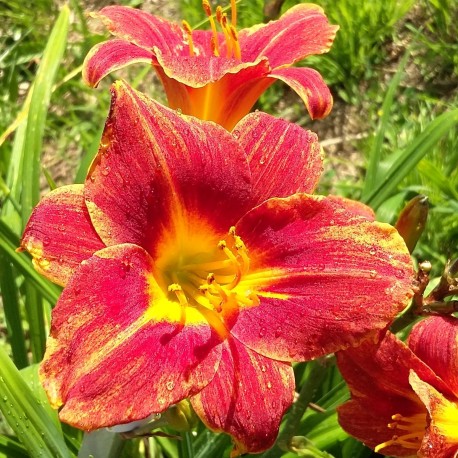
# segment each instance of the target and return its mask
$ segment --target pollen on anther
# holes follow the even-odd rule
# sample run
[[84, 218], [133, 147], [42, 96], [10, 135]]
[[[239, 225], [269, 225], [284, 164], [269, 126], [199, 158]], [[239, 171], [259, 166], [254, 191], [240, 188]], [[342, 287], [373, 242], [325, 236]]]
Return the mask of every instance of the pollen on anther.
[[195, 56], [194, 44], [193, 42], [192, 33], [192, 29], [189, 23], [185, 20], [183, 20], [182, 23], [183, 28], [185, 33], [187, 37], [190, 55], [191, 56]]

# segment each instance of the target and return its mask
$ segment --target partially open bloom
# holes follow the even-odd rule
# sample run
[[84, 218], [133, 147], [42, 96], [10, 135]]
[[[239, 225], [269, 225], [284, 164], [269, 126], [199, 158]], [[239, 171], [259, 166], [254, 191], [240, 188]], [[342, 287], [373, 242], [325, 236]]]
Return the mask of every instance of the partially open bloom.
[[98, 154], [83, 185], [66, 186], [50, 192], [34, 210], [21, 243], [33, 256], [36, 269], [65, 288], [53, 312], [51, 333], [40, 375], [53, 406], [61, 407], [60, 419], [86, 430], [134, 421], [162, 411], [188, 396], [197, 414], [210, 428], [232, 434], [239, 451], [259, 452], [272, 446], [282, 416], [293, 400], [294, 382], [291, 362], [307, 360], [359, 343], [387, 325], [411, 297], [412, 265], [405, 244], [392, 226], [374, 222], [371, 210], [359, 203], [335, 197], [311, 196], [323, 167], [317, 136], [298, 126], [262, 113], [251, 113], [236, 126], [233, 135], [217, 124], [185, 116], [158, 104], [119, 81], [112, 87], [113, 100]]
[[340, 425], [348, 432], [379, 453], [392, 456], [416, 456], [432, 458], [451, 458], [457, 456], [458, 448], [458, 319], [450, 317], [430, 317], [415, 325], [406, 345], [389, 332], [376, 344], [367, 341], [357, 349], [338, 352], [339, 367], [351, 390], [352, 399], [338, 409]]
[[137, 9], [120, 6], [108, 6], [92, 16], [100, 19], [116, 38], [97, 45], [90, 51], [84, 63], [83, 78], [90, 86], [96, 86], [103, 77], [115, 70], [133, 63], [146, 62], [154, 67], [165, 89], [170, 107], [181, 109], [183, 113], [219, 123], [229, 130], [249, 111], [263, 92], [278, 79], [289, 85], [303, 100], [312, 118], [324, 118], [332, 108], [332, 97], [319, 72], [309, 68], [292, 68], [293, 64], [311, 55], [328, 52], [338, 27], [329, 24], [321, 8], [312, 4], [301, 4], [292, 8], [277, 21], [273, 21], [266, 25], [256, 25], [248, 29], [236, 30], [236, 14], [234, 1], [231, 21], [219, 6], [214, 15], [209, 2], [204, 0], [203, 5], [213, 29], [208, 31], [199, 30], [193, 31], [184, 20], [183, 27]]

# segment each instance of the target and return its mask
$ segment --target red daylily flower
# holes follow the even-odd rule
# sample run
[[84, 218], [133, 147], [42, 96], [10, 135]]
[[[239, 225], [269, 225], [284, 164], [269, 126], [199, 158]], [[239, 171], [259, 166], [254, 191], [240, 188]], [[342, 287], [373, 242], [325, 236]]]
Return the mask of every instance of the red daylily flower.
[[108, 6], [92, 16], [100, 19], [116, 38], [97, 45], [90, 51], [84, 63], [83, 78], [90, 86], [96, 86], [103, 77], [113, 71], [133, 63], [144, 62], [151, 64], [156, 71], [165, 89], [170, 107], [205, 120], [211, 120], [231, 130], [240, 119], [248, 113], [263, 92], [278, 79], [289, 85], [301, 97], [313, 119], [326, 117], [332, 107], [332, 97], [320, 74], [311, 68], [291, 68], [293, 64], [311, 55], [324, 53], [329, 50], [338, 27], [329, 24], [321, 8], [312, 4], [301, 4], [292, 8], [277, 21], [236, 31], [236, 23], [230, 24], [219, 7], [216, 16], [224, 33], [218, 33], [209, 3], [203, 2], [214, 29], [210, 31], [193, 30], [185, 23], [185, 28], [137, 9], [120, 6]]
[[458, 319], [449, 317], [430, 317], [415, 325], [406, 345], [389, 332], [377, 344], [365, 342], [359, 348], [338, 352], [338, 365], [351, 390], [352, 399], [338, 409], [339, 421], [343, 429], [380, 453], [392, 456], [417, 456], [431, 458], [452, 458], [458, 454]]
[[293, 400], [294, 385], [291, 361], [303, 361], [358, 344], [386, 326], [411, 298], [412, 265], [406, 246], [393, 227], [373, 221], [373, 213], [367, 206], [341, 198], [311, 196], [323, 167], [317, 135], [259, 111], [246, 116], [236, 127], [236, 136], [216, 124], [180, 114], [157, 103], [119, 81], [112, 88], [113, 100], [99, 151], [84, 185], [65, 186], [49, 193], [34, 210], [23, 236], [22, 247], [30, 252], [39, 271], [65, 288], [53, 312], [51, 332], [40, 376], [53, 406], [61, 407], [60, 419], [85, 430], [136, 421], [188, 397], [198, 415], [210, 428], [232, 434], [239, 451], [259, 452], [272, 446], [283, 414]]

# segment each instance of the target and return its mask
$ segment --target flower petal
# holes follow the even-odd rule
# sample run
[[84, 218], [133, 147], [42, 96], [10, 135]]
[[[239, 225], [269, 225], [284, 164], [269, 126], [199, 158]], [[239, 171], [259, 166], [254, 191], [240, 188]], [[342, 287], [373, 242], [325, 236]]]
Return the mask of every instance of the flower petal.
[[268, 76], [280, 80], [285, 83], [298, 94], [303, 101], [312, 119], [321, 119], [327, 116], [331, 111], [333, 104], [333, 99], [329, 89], [322, 77], [317, 71], [310, 68], [295, 68], [288, 68], [276, 69]]
[[450, 458], [455, 457], [458, 450], [458, 401], [455, 397], [453, 401], [449, 400], [433, 387], [424, 381], [412, 369], [409, 379], [414, 390], [428, 409], [430, 420], [422, 445], [419, 456], [427, 458]]
[[214, 121], [229, 130], [244, 116], [248, 113], [259, 97], [274, 81], [265, 77], [270, 73], [270, 66], [265, 58], [252, 63], [242, 63], [213, 58], [189, 58], [177, 59], [173, 56], [157, 54], [160, 65], [155, 67], [165, 89], [170, 108], [181, 109], [183, 113], [195, 116], [201, 119]]
[[316, 134], [301, 128], [297, 125], [261, 112], [256, 112], [248, 115], [235, 126], [233, 134], [246, 153], [252, 174], [253, 196], [253, 206], [257, 205], [270, 197], [286, 197], [297, 192], [313, 193], [317, 185], [323, 168], [321, 149]]
[[260, 305], [241, 307], [239, 314], [232, 317], [232, 332], [238, 339], [257, 352], [274, 359], [290, 361], [306, 360], [351, 346], [357, 345], [385, 327], [407, 304], [412, 294], [413, 269], [409, 254], [402, 239], [392, 227], [386, 224], [370, 222], [363, 215], [352, 213], [353, 205], [345, 208], [345, 200], [297, 194], [285, 199], [270, 199], [246, 214], [236, 225], [237, 234], [242, 238], [250, 254], [250, 273], [243, 278], [239, 285], [242, 291], [252, 290], [259, 297]]
[[35, 208], [25, 229], [21, 242], [21, 247], [29, 252], [33, 257], [33, 264], [40, 273], [55, 283], [64, 286], [80, 263], [91, 256], [96, 251], [106, 247], [100, 239], [92, 225], [85, 205], [83, 193], [83, 185], [71, 185], [58, 188], [46, 195]]
[[54, 407], [65, 404], [59, 414], [62, 420], [82, 429], [89, 430], [139, 420], [154, 412], [160, 412], [182, 399], [199, 391], [212, 379], [217, 368], [221, 352], [220, 337], [209, 325], [205, 317], [191, 307], [183, 308], [163, 293], [153, 277], [154, 266], [151, 258], [143, 249], [134, 245], [124, 244], [103, 249], [81, 265], [70, 281], [53, 312], [51, 332], [44, 360], [40, 370], [42, 382]]
[[325, 53], [330, 49], [339, 26], [330, 25], [322, 9], [318, 5], [310, 4], [301, 4], [291, 8], [276, 21], [272, 21], [265, 25], [258, 25], [239, 31], [239, 40], [241, 48], [242, 60], [247, 61], [254, 60], [261, 56], [267, 56], [273, 69], [285, 65], [290, 65], [311, 55]]
[[415, 325], [409, 337], [408, 345], [415, 354], [433, 369], [438, 376], [443, 380], [453, 394], [458, 398], [458, 320], [454, 317], [430, 317], [421, 321]]
[[94, 46], [87, 55], [83, 64], [82, 76], [85, 83], [92, 87], [96, 87], [101, 80], [110, 73], [114, 71], [134, 63], [138, 63], [143, 62], [152, 64], [155, 59], [151, 51], [141, 48], [122, 39], [113, 39]]
[[168, 21], [158, 16], [155, 16], [139, 9], [125, 6], [106, 6], [100, 12], [91, 14], [92, 17], [100, 19], [110, 32], [117, 37], [125, 40], [145, 49], [151, 50], [154, 46], [164, 52], [172, 53], [178, 45], [182, 45], [185, 38], [184, 33], [179, 25]]
[[250, 350], [235, 339], [230, 339], [225, 342], [219, 369], [212, 382], [190, 400], [196, 412], [210, 429], [218, 431], [224, 431], [232, 436], [240, 453], [250, 452], [257, 453], [270, 448], [273, 444], [277, 436], [280, 422], [285, 411], [292, 403], [294, 391], [294, 376], [291, 365], [266, 358]]
[[[160, 105], [121, 82], [116, 82], [112, 91], [113, 97], [111, 110], [105, 129], [100, 150], [88, 175], [85, 190], [86, 201], [93, 223], [101, 237], [109, 245], [120, 243], [134, 243], [143, 247], [153, 254], [165, 229], [172, 229], [195, 232], [203, 225], [225, 233], [248, 207], [251, 191], [250, 174], [245, 155], [233, 137], [220, 126], [184, 116]], [[193, 214], [196, 226], [181, 228], [188, 223]]]
[[[384, 443], [388, 445], [379, 451], [385, 455], [404, 456], [410, 456], [414, 453], [415, 449], [405, 447], [398, 443], [390, 443], [395, 435], [401, 436], [410, 432], [389, 428], [388, 424], [394, 424], [392, 416], [397, 414], [411, 418], [420, 418], [424, 416], [424, 426], [426, 426], [426, 410], [420, 400], [413, 391], [409, 383], [409, 368], [415, 368], [427, 376], [434, 378], [432, 371], [409, 350], [407, 346], [389, 332], [377, 343], [366, 341], [358, 347], [336, 353], [339, 370], [350, 388], [352, 399], [338, 408], [338, 416], [339, 422], [343, 429], [372, 448]], [[416, 441], [419, 449], [421, 437]]]

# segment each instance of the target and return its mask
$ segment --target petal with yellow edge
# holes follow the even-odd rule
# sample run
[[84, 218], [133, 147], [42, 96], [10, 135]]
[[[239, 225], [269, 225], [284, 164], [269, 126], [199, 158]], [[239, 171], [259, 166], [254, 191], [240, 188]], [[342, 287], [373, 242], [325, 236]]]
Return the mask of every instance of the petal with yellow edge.
[[226, 130], [215, 124], [184, 116], [160, 105], [121, 82], [113, 85], [111, 111], [103, 134], [101, 147], [88, 174], [85, 186], [85, 196], [92, 222], [98, 233], [107, 245], [119, 243], [134, 243], [143, 247], [153, 255], [165, 229], [181, 230], [177, 221], [186, 221], [192, 218], [201, 225], [211, 226], [213, 230], [225, 233], [249, 206], [251, 192], [250, 173], [245, 154], [236, 141]]
[[285, 411], [292, 403], [294, 391], [294, 374], [290, 364], [272, 360], [264, 357], [246, 347], [235, 338], [231, 338], [225, 342], [218, 372], [211, 382], [200, 392], [191, 398], [191, 402], [196, 412], [208, 427], [214, 430], [229, 433], [234, 439], [236, 446], [236, 454], [249, 452], [258, 453], [268, 449], [272, 446], [277, 436], [280, 422]]
[[171, 405], [199, 391], [209, 383], [217, 370], [221, 354], [221, 340], [226, 337], [210, 325], [204, 313], [195, 308], [182, 306], [175, 294], [159, 287], [154, 277], [155, 267], [152, 259], [141, 247], [125, 244], [103, 249], [82, 264], [69, 282], [53, 312], [51, 333], [39, 375], [53, 407], [64, 405], [59, 415], [62, 420], [84, 430], [89, 430], [142, 419], [154, 412], [162, 412]]
[[249, 252], [250, 262], [249, 273], [242, 278], [237, 288], [244, 291], [251, 291], [258, 299], [254, 306], [242, 304], [229, 320], [232, 334], [252, 349], [268, 357], [284, 361], [306, 360], [359, 344], [385, 327], [407, 304], [412, 295], [413, 268], [409, 254], [402, 239], [392, 227], [386, 224], [368, 221], [364, 216], [352, 212], [354, 205], [345, 206], [345, 200], [300, 194], [282, 199], [270, 199], [246, 214], [236, 225], [236, 232], [243, 240]]
[[112, 72], [120, 69], [128, 65], [136, 63], [152, 63], [154, 57], [150, 50], [146, 50], [127, 41], [118, 39], [114, 39], [107, 42], [100, 43], [91, 49], [85, 60], [90, 62], [93, 55], [97, 57], [91, 65], [84, 65], [82, 72], [82, 76], [84, 81], [91, 86], [97, 86], [100, 80]]
[[333, 104], [333, 99], [330, 91], [328, 87], [321, 76], [317, 71], [310, 68], [284, 68], [276, 69], [270, 73], [269, 78], [274, 78], [283, 81], [301, 97], [312, 119], [321, 119], [327, 116], [331, 111]]
[[456, 457], [458, 453], [458, 400], [456, 397], [449, 399], [429, 384], [424, 381], [416, 374], [415, 370], [411, 370], [409, 380], [412, 387], [415, 392], [420, 398], [428, 410], [429, 416], [428, 427], [418, 455], [427, 458], [449, 458]]
[[442, 378], [456, 398], [458, 398], [458, 320], [454, 317], [442, 317], [431, 317], [423, 320], [415, 325], [409, 337], [409, 346], [415, 354], [433, 369], [438, 376]]
[[313, 193], [317, 185], [323, 169], [323, 161], [321, 149], [316, 134], [310, 131], [303, 129], [297, 125], [261, 112], [255, 112], [244, 117], [234, 128], [233, 134], [246, 153], [252, 176], [253, 198], [253, 206], [257, 205], [270, 197], [286, 197], [297, 192]]
[[313, 4], [300, 4], [291, 8], [276, 21], [272, 21], [265, 25], [256, 25], [250, 28], [241, 30], [239, 34], [239, 40], [241, 44], [241, 55], [244, 60], [254, 60], [261, 56], [267, 56], [272, 68], [290, 65], [311, 55], [320, 54], [329, 51], [339, 26], [329, 24], [322, 8]]
[[85, 204], [83, 192], [83, 185], [69, 185], [54, 190], [47, 194], [34, 209], [25, 229], [21, 242], [21, 248], [26, 250], [33, 256], [33, 263], [38, 272], [57, 284], [65, 286], [72, 274], [82, 261], [90, 257], [95, 252], [105, 247], [93, 227]]

